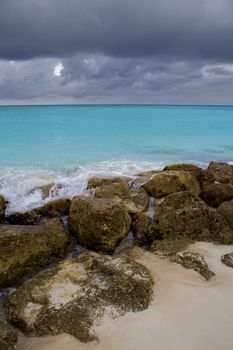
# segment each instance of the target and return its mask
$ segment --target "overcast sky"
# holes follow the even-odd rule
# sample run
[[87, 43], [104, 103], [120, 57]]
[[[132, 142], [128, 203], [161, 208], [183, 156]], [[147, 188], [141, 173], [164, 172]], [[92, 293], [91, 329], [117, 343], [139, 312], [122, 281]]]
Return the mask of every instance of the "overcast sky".
[[198, 104], [233, 104], [233, 0], [0, 0], [0, 104], [51, 103], [159, 103]]

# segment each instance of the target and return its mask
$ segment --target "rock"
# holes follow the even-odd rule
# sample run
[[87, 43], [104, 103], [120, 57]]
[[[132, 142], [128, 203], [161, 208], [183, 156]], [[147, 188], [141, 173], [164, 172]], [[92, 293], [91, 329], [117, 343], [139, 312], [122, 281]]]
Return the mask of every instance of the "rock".
[[105, 178], [101, 178], [95, 177], [91, 178], [88, 180], [87, 189], [91, 189], [99, 187], [102, 187], [110, 185], [114, 183], [122, 183], [127, 184], [131, 179], [130, 177], [122, 176], [114, 176], [116, 177]]
[[218, 207], [221, 203], [232, 200], [233, 198], [233, 185], [220, 183], [222, 184], [220, 184], [215, 183], [204, 187], [204, 188], [200, 195], [200, 196], [204, 202], [210, 206], [214, 207]]
[[5, 200], [3, 196], [0, 196], [0, 223], [2, 223], [4, 221], [5, 217], [5, 210], [7, 206], [8, 202]]
[[154, 241], [151, 246], [151, 249], [155, 254], [167, 256], [172, 256], [177, 253], [185, 250], [192, 242], [191, 240], [185, 237], [180, 237], [182, 238], [173, 238], [175, 239], [170, 238], [159, 240]]
[[223, 263], [228, 266], [233, 268], [233, 253], [228, 253], [230, 254], [226, 254], [221, 257], [221, 259], [222, 263]]
[[203, 257], [199, 253], [187, 251], [182, 253], [178, 253], [174, 255], [170, 258], [170, 261], [175, 262], [182, 265], [184, 268], [189, 269], [193, 269], [197, 272], [208, 281], [209, 280], [216, 275], [209, 268], [206, 262]]
[[64, 216], [69, 214], [70, 204], [71, 206], [71, 201], [70, 199], [62, 198], [63, 199], [59, 199], [51, 201], [48, 203], [38, 208], [34, 209], [35, 212], [39, 215], [47, 217], [55, 217]]
[[233, 200], [226, 202], [221, 204], [217, 209], [220, 214], [225, 218], [232, 230], [233, 230]]
[[22, 277], [31, 275], [41, 267], [51, 262], [54, 258], [63, 256], [69, 244], [70, 240], [69, 234], [63, 229], [58, 219], [52, 219], [45, 224], [37, 226], [13, 225], [0, 225], [0, 286], [5, 287], [17, 283]]
[[143, 185], [150, 180], [152, 176], [156, 174], [161, 173], [161, 170], [152, 170], [150, 171], [142, 172], [138, 174], [138, 176], [131, 181], [130, 180], [130, 185], [134, 188], [141, 188], [142, 186]]
[[18, 339], [18, 336], [16, 332], [9, 326], [4, 323], [0, 321], [0, 350], [13, 350], [16, 348], [16, 344]]
[[98, 189], [95, 192], [94, 196], [97, 198], [102, 198], [110, 200], [114, 203], [124, 206], [128, 212], [128, 213], [133, 214], [138, 214], [146, 209], [148, 205], [149, 201], [148, 195], [143, 188], [140, 189], [130, 188], [128, 184], [122, 182], [120, 183], [114, 183]]
[[149, 271], [142, 265], [129, 259], [100, 255], [90, 252], [86, 252], [72, 259], [63, 261], [56, 266], [49, 269], [39, 274], [29, 282], [25, 282], [21, 287], [9, 296], [5, 304], [6, 312], [8, 320], [19, 326], [25, 333], [43, 336], [51, 334], [56, 335], [62, 333], [67, 333], [76, 337], [85, 342], [97, 339], [97, 335], [95, 331], [95, 326], [99, 324], [102, 318], [106, 312], [115, 316], [124, 314], [129, 311], [134, 312], [145, 310], [149, 305], [152, 299], [153, 293], [153, 280]]
[[202, 188], [204, 185], [208, 185], [214, 182], [214, 179], [212, 175], [204, 170], [192, 164], [172, 164], [174, 165], [169, 165], [164, 168], [163, 171], [184, 171], [188, 172], [196, 178]]
[[215, 181], [222, 183], [228, 183], [233, 185], [233, 165], [230, 165], [226, 163], [216, 162], [212, 162], [209, 164], [208, 171], [212, 176], [213, 176]]
[[137, 246], [129, 246], [119, 250], [115, 256], [123, 257], [133, 259], [138, 259], [142, 257], [144, 255], [145, 251], [141, 248]]
[[233, 244], [233, 233], [226, 221], [215, 209], [208, 206], [200, 199], [191, 193], [186, 191], [187, 192], [180, 192], [171, 194], [164, 198], [157, 206], [156, 211], [156, 215], [154, 220], [154, 224], [149, 227], [146, 233], [147, 237], [151, 240], [172, 239], [170, 240], [178, 239], [182, 237], [192, 240], [206, 241], [210, 241], [222, 244]]
[[95, 250], [109, 251], [113, 251], [119, 241], [127, 235], [129, 231], [131, 223], [131, 219], [126, 210], [122, 205], [115, 204], [110, 200], [101, 198], [97, 198], [80, 196], [75, 196], [72, 201], [69, 214], [69, 223], [70, 227], [77, 235], [78, 242], [82, 245]]
[[148, 229], [153, 223], [153, 218], [150, 213], [146, 212], [141, 212], [137, 217], [132, 226], [132, 230], [136, 244], [141, 245], [143, 245], [147, 243], [147, 239], [145, 233]]
[[7, 220], [10, 224], [15, 225], [33, 225], [37, 222], [38, 218], [38, 216], [34, 211], [31, 211], [27, 212], [18, 212], [14, 213], [7, 217]]
[[40, 191], [42, 195], [42, 198], [43, 200], [49, 197], [54, 197], [59, 194], [59, 190], [61, 190], [63, 186], [61, 184], [53, 183], [49, 183], [35, 188], [29, 193], [34, 193], [36, 191]]
[[160, 173], [156, 174], [147, 182], [143, 186], [147, 193], [156, 198], [162, 197], [175, 192], [185, 191], [187, 190], [196, 195], [200, 194], [200, 188], [199, 184], [194, 176], [189, 173], [185, 171], [165, 171]]

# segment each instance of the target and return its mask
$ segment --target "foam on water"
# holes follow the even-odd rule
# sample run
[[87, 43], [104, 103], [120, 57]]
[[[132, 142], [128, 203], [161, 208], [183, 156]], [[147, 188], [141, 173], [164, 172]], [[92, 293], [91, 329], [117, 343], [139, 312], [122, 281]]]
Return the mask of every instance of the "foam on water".
[[[149, 162], [145, 161], [135, 162], [124, 160], [120, 161], [107, 161], [82, 165], [72, 169], [66, 169], [61, 171], [44, 169], [30, 168], [7, 168], [0, 171], [0, 194], [4, 196], [9, 202], [7, 210], [7, 215], [17, 211], [25, 211], [39, 206], [57, 198], [71, 198], [78, 194], [85, 194], [88, 179], [94, 176], [110, 176], [129, 176], [134, 177], [140, 172], [161, 169], [169, 162]], [[32, 190], [37, 187], [52, 182], [62, 184], [62, 187], [54, 197], [42, 200], [42, 195], [39, 190], [31, 193]], [[199, 165], [205, 167], [206, 163], [199, 163]]]

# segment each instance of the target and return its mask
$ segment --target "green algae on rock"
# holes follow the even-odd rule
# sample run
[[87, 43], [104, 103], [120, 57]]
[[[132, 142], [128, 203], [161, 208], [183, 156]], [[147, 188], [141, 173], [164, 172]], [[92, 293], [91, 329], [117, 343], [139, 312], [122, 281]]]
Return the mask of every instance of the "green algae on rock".
[[8, 203], [4, 198], [3, 196], [0, 196], [0, 222], [1, 224], [4, 220], [5, 218], [5, 210], [7, 206], [7, 202]]
[[216, 275], [215, 274], [215, 273], [210, 270], [206, 262], [203, 257], [199, 253], [195, 252], [185, 251], [187, 252], [178, 253], [170, 257], [170, 261], [175, 262], [182, 265], [184, 268], [189, 269], [193, 269], [197, 272], [208, 281], [209, 280]]
[[226, 254], [221, 257], [221, 259], [222, 263], [223, 263], [228, 266], [233, 268], [233, 253], [228, 253], [230, 254]]
[[76, 233], [78, 241], [80, 244], [85, 246], [94, 250], [109, 251], [113, 251], [119, 241], [127, 235], [129, 231], [131, 223], [131, 219], [125, 208], [121, 205], [115, 203], [108, 199], [79, 196], [73, 198], [69, 214], [69, 224], [71, 229]]
[[207, 170], [213, 177], [215, 181], [222, 183], [228, 183], [233, 185], [233, 165], [230, 165], [226, 163], [216, 162], [210, 162], [210, 163]]
[[69, 214], [70, 204], [71, 206], [71, 200], [66, 198], [60, 198], [62, 199], [58, 199], [51, 201], [48, 203], [42, 206], [35, 209], [34, 210], [36, 214], [46, 217], [55, 217], [64, 216]]
[[102, 187], [110, 185], [114, 183], [123, 183], [127, 184], [131, 179], [130, 177], [122, 176], [117, 176], [113, 177], [99, 177], [95, 177], [91, 178], [88, 180], [87, 189], [93, 189], [98, 187]]
[[188, 172], [180, 170], [181, 171], [164, 171], [157, 174], [153, 175], [151, 179], [144, 184], [143, 187], [147, 193], [156, 198], [162, 197], [167, 195], [171, 193], [182, 191], [189, 191], [195, 195], [199, 195], [200, 191], [200, 186], [198, 182], [195, 177]]
[[94, 196], [97, 198], [103, 198], [108, 199], [117, 204], [119, 204], [125, 207], [127, 211], [131, 214], [138, 214], [146, 209], [149, 203], [149, 199], [147, 194], [143, 188], [138, 189], [130, 188], [128, 184], [123, 182], [113, 183], [102, 188], [96, 189]]
[[14, 350], [16, 347], [16, 345], [18, 338], [17, 332], [16, 332], [6, 324], [0, 321], [0, 350]]
[[229, 184], [219, 183], [215, 183], [207, 186], [204, 186], [203, 190], [200, 195], [201, 199], [208, 205], [213, 207], [217, 207], [222, 204], [221, 203], [229, 201], [233, 199], [233, 185]]
[[124, 315], [127, 311], [135, 312], [144, 310], [148, 308], [153, 296], [153, 279], [148, 269], [142, 265], [129, 259], [123, 258], [106, 256], [91, 252], [85, 252], [70, 260], [66, 260], [61, 262], [57, 265], [39, 274], [29, 282], [25, 282], [22, 286], [8, 297], [5, 306], [8, 320], [20, 327], [27, 334], [43, 335], [54, 334], [67, 333], [76, 337], [85, 343], [98, 338], [95, 332], [95, 326], [99, 323], [105, 312], [109, 312], [113, 315]]
[[9, 286], [16, 283], [24, 276], [29, 276], [40, 268], [51, 262], [54, 258], [63, 256], [69, 244], [70, 240], [69, 234], [63, 229], [59, 219], [53, 219], [40, 226], [18, 225], [0, 225], [0, 286]]
[[171, 194], [166, 197], [157, 205], [155, 218], [154, 219], [154, 223], [147, 229], [146, 234], [151, 241], [165, 239], [178, 239], [182, 237], [185, 237], [191, 240], [197, 240], [210, 241], [221, 244], [233, 244], [233, 233], [226, 221], [215, 209], [208, 206], [200, 199], [187, 191], [185, 192], [179, 192]]

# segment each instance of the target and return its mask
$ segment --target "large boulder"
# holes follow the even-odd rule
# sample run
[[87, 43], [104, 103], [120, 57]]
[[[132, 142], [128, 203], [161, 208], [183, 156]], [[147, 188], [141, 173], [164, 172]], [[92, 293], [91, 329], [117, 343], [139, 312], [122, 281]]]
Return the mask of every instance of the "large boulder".
[[69, 214], [69, 223], [70, 227], [77, 235], [78, 242], [82, 245], [95, 250], [112, 251], [120, 240], [124, 238], [128, 234], [131, 223], [131, 219], [124, 206], [114, 203], [108, 199], [79, 196], [75, 196], [72, 201]]
[[191, 164], [172, 164], [174, 165], [169, 165], [164, 168], [163, 170], [166, 171], [184, 171], [188, 172], [196, 178], [202, 188], [204, 185], [208, 185], [214, 182], [214, 179], [212, 175], [206, 171], [195, 165]]
[[166, 197], [157, 205], [156, 214], [153, 225], [149, 227], [146, 233], [150, 240], [163, 239], [167, 239], [171, 240], [183, 237], [193, 240], [211, 241], [222, 244], [233, 244], [233, 233], [226, 221], [215, 209], [208, 206], [200, 199], [191, 193], [186, 191], [187, 192], [180, 192], [171, 194]]
[[220, 183], [221, 184], [215, 183], [204, 187], [204, 188], [200, 195], [200, 196], [204, 202], [210, 206], [214, 207], [218, 207], [221, 203], [229, 201], [233, 199], [233, 185]]
[[188, 172], [179, 170], [181, 171], [166, 171], [153, 175], [151, 179], [143, 185], [143, 187], [147, 193], [156, 198], [162, 197], [167, 195], [171, 193], [183, 191], [189, 191], [195, 195], [199, 195], [200, 191], [200, 187], [198, 182], [195, 177]]
[[232, 230], [233, 230], [233, 200], [230, 201], [226, 202], [225, 202], [220, 205], [217, 209], [220, 214], [225, 218]]
[[69, 235], [62, 227], [58, 219], [53, 219], [40, 226], [18, 225], [0, 225], [0, 286], [9, 286], [16, 283], [24, 276], [29, 276], [41, 267], [51, 262], [54, 258], [63, 256], [70, 241]]
[[62, 333], [67, 333], [76, 337], [85, 342], [97, 339], [97, 335], [95, 331], [95, 326], [99, 323], [106, 312], [112, 316], [123, 315], [129, 311], [134, 312], [145, 310], [149, 305], [152, 299], [153, 293], [153, 280], [149, 271], [142, 265], [129, 259], [116, 257], [114, 258], [90, 252], [85, 252], [75, 258], [61, 262], [56, 266], [39, 274], [30, 281], [25, 283], [17, 290], [9, 296], [5, 304], [7, 316], [8, 320], [20, 327], [25, 333], [42, 336], [51, 334], [56, 335]]
[[96, 189], [94, 196], [97, 198], [104, 198], [110, 200], [115, 203], [124, 206], [128, 212], [128, 213], [133, 214], [138, 214], [146, 209], [149, 203], [149, 199], [147, 194], [143, 188], [138, 189], [130, 188], [128, 184], [123, 182], [113, 183], [104, 187]]
[[4, 198], [4, 197], [0, 195], [0, 223], [4, 221], [5, 217], [5, 210], [7, 206], [7, 202], [8, 203]]
[[226, 163], [216, 162], [212, 162], [209, 164], [208, 171], [212, 176], [213, 176], [215, 181], [222, 183], [228, 183], [233, 185], [233, 165], [230, 165]]
[[18, 339], [17, 331], [16, 333], [14, 330], [4, 323], [0, 321], [0, 350], [13, 350], [16, 348], [16, 344]]
[[34, 210], [35, 213], [42, 216], [47, 217], [56, 217], [65, 216], [69, 214], [70, 204], [71, 206], [71, 200], [66, 198], [61, 198], [63, 199], [58, 199], [51, 201], [48, 203], [42, 206], [35, 209]]
[[39, 191], [41, 192], [42, 198], [43, 200], [49, 197], [53, 197], [57, 196], [59, 192], [62, 188], [63, 186], [62, 184], [54, 183], [47, 183], [49, 184], [42, 185], [37, 187], [33, 189], [30, 193], [35, 193], [33, 192]]

